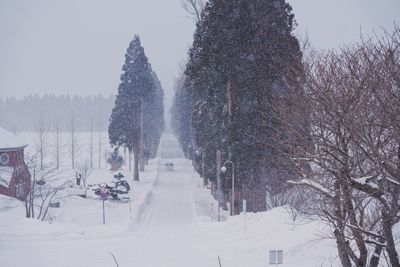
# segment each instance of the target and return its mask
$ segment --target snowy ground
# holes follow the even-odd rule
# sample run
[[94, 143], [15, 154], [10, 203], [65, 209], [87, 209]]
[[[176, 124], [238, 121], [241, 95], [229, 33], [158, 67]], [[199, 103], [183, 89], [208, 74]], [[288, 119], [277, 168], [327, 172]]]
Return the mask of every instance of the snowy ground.
[[[182, 158], [176, 140], [170, 136], [164, 136], [161, 143], [159, 159], [152, 161], [145, 172], [141, 174], [141, 181], [134, 183], [131, 195], [131, 214], [128, 203], [123, 203], [110, 201], [106, 201], [106, 225], [102, 224], [101, 201], [95, 198], [68, 197], [61, 200], [61, 208], [51, 210], [53, 220], [51, 224], [30, 219], [24, 219], [24, 209], [22, 204], [5, 197], [0, 197], [0, 258], [1, 266], [38, 266], [42, 267], [53, 266], [73, 267], [84, 266], [116, 266], [111, 253], [115, 256], [119, 266], [162, 267], [190, 267], [219, 266], [218, 255], [223, 267], [250, 267], [273, 266], [269, 264], [269, 250], [284, 250], [284, 267], [338, 266], [334, 241], [323, 238], [324, 233], [329, 233], [329, 228], [318, 222], [303, 222], [295, 225], [285, 208], [279, 208], [263, 213], [242, 215], [219, 222], [208, 189], [203, 189], [200, 178], [194, 173], [190, 162]], [[104, 169], [98, 169], [89, 177], [89, 183], [110, 179], [111, 173]], [[174, 162], [176, 171], [166, 171], [163, 165], [167, 162]], [[125, 172], [126, 177], [132, 177], [130, 172]]]

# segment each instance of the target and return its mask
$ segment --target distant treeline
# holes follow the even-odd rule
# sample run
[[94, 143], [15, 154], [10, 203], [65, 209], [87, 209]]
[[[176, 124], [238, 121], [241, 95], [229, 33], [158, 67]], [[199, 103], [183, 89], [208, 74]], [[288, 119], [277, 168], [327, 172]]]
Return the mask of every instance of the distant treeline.
[[42, 96], [36, 95], [32, 95], [21, 98], [12, 97], [0, 98], [0, 126], [6, 128], [11, 131], [34, 131], [43, 126], [48, 131], [54, 131], [58, 125], [60, 131], [67, 131], [71, 126], [72, 121], [77, 131], [88, 131], [92, 128], [94, 130], [107, 130], [112, 107], [114, 106], [115, 96], [111, 95], [107, 97], [101, 95], [89, 96], [76, 96], [47, 94]]

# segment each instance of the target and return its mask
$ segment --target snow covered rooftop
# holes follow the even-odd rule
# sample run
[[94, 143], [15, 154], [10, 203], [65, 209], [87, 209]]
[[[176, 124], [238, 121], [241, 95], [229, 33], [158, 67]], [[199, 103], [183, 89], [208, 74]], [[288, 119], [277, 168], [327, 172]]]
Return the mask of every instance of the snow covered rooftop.
[[14, 168], [13, 167], [1, 166], [0, 169], [0, 185], [7, 187], [8, 187], [11, 181], [13, 172], [14, 172]]
[[25, 141], [19, 137], [1, 127], [0, 128], [0, 150], [4, 149], [8, 149], [24, 147], [27, 145]]

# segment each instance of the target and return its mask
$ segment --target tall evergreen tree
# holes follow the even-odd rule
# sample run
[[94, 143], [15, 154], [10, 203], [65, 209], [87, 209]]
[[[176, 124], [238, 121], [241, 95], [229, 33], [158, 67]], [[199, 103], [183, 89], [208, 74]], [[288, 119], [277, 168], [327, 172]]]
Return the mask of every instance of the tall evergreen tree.
[[191, 90], [192, 103], [190, 112], [191, 116], [192, 138], [197, 150], [205, 151], [207, 168], [213, 172], [208, 178], [214, 183], [217, 190], [224, 190], [226, 196], [231, 193], [231, 176], [227, 175], [218, 181], [221, 161], [230, 159], [235, 165], [235, 207], [235, 213], [239, 212], [242, 197], [248, 199], [248, 208], [254, 211], [265, 210], [266, 185], [280, 185], [276, 181], [283, 177], [276, 175], [282, 168], [275, 159], [274, 145], [270, 141], [279, 120], [274, 106], [281, 96], [289, 92], [288, 87], [299, 87], [301, 80], [301, 53], [297, 39], [292, 35], [294, 20], [290, 5], [283, 0], [270, 0], [266, 1], [252, 0], [212, 0], [207, 3], [202, 15], [202, 19], [198, 22], [193, 45], [189, 53], [186, 75], [190, 85], [186, 90]]
[[164, 95], [162, 87], [160, 82], [155, 72], [152, 73], [153, 76], [155, 89], [152, 96], [146, 104], [144, 108], [144, 146], [145, 160], [147, 161], [151, 158], [155, 158], [163, 130], [165, 125], [163, 113], [164, 109], [163, 102]]
[[124, 146], [128, 149], [130, 153], [134, 152], [134, 180], [139, 180], [139, 157], [144, 161], [144, 153], [141, 153], [144, 148], [143, 126], [145, 106], [153, 100], [156, 90], [151, 67], [145, 54], [138, 35], [135, 35], [128, 48], [125, 57], [125, 63], [122, 69], [121, 82], [119, 86], [114, 108], [113, 108], [108, 132], [111, 146]]

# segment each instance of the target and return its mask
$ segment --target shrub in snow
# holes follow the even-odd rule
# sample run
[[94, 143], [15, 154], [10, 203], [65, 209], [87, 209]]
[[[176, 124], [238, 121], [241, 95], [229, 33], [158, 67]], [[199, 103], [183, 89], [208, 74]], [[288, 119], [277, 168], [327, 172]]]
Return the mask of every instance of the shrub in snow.
[[118, 149], [117, 148], [112, 152], [108, 153], [108, 155], [107, 162], [111, 165], [111, 169], [112, 171], [116, 171], [120, 169], [122, 166], [124, 162], [123, 158], [119, 153]]

